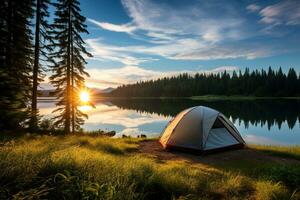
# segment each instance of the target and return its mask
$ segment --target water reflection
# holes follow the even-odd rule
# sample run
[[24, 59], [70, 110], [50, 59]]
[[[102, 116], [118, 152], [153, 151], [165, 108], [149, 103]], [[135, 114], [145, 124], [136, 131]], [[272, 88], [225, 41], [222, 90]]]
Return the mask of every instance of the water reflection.
[[[95, 103], [95, 107], [87, 106], [80, 107], [81, 110], [89, 116], [82, 128], [86, 130], [115, 130], [120, 137], [122, 134], [134, 136], [144, 134], [150, 137], [155, 137], [159, 136], [161, 132], [169, 121], [180, 111], [189, 107], [200, 105], [208, 106], [216, 109], [222, 112], [233, 121], [244, 138], [248, 143], [265, 144], [272, 144], [291, 145], [300, 144], [300, 125], [299, 121], [300, 109], [300, 102], [296, 100], [271, 100], [249, 101], [209, 101], [180, 100], [176, 99], [170, 100], [130, 99], [132, 100], [112, 99], [114, 100], [100, 100]], [[53, 116], [52, 111], [56, 103], [50, 101], [44, 102], [40, 100], [39, 105], [40, 113], [48, 117]]]
[[[95, 107], [87, 106], [81, 106], [80, 109], [81, 110], [88, 115], [88, 118], [83, 126], [84, 130], [104, 130], [111, 131], [113, 130], [117, 132], [117, 136], [127, 135], [136, 136], [141, 134], [145, 134], [150, 137], [155, 137], [159, 135], [161, 131], [169, 120], [171, 120], [171, 117], [167, 117], [154, 113], [150, 114], [145, 112], [141, 113], [128, 109], [121, 109], [117, 106], [109, 102], [106, 101], [96, 102]], [[49, 118], [53, 116], [52, 109], [53, 111], [55, 106], [54, 102], [43, 102], [39, 101], [39, 110], [42, 115]]]
[[86, 113], [91, 110], [93, 109], [93, 107], [89, 105], [82, 105], [84, 106], [79, 106], [79, 108], [78, 109], [83, 112]]
[[280, 129], [283, 123], [287, 122], [289, 128], [293, 129], [296, 124], [300, 125], [298, 121], [300, 114], [300, 100], [270, 100], [226, 101], [199, 101], [187, 99], [183, 100], [182, 99], [164, 100], [138, 99], [125, 100], [115, 99], [110, 101], [122, 109], [131, 109], [138, 112], [155, 113], [165, 116], [174, 116], [182, 110], [193, 106], [202, 105], [210, 107], [220, 111], [230, 118], [234, 123], [243, 124], [247, 129], [250, 125], [257, 126], [267, 126], [269, 131], [271, 127], [276, 126]]

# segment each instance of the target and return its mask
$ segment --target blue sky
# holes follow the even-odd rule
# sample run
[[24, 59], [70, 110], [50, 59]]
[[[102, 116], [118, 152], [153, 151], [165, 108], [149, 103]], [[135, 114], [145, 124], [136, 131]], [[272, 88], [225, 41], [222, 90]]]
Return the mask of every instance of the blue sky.
[[184, 72], [213, 72], [238, 70], [247, 67], [252, 69], [272, 67], [276, 68], [280, 66], [286, 71], [289, 67], [293, 67], [300, 73], [300, 0], [287, 0], [283, 1], [275, 0], [270, 1], [230, 0], [225, 1], [215, 0], [190, 0], [186, 1], [180, 0], [81, 0], [82, 14], [87, 17], [88, 30], [91, 34], [83, 36], [87, 47], [94, 57], [88, 60], [87, 70], [91, 76], [87, 81], [87, 86], [100, 88], [113, 87], [123, 84], [165, 76], [175, 75]]

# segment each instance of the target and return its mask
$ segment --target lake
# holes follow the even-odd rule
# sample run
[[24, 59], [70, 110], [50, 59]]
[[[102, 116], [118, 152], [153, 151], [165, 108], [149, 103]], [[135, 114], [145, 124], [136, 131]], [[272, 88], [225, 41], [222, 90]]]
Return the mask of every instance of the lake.
[[[220, 111], [228, 117], [235, 125], [247, 143], [271, 145], [300, 145], [300, 100], [246, 100], [240, 101], [236, 100], [226, 101], [209, 101], [185, 99], [113, 99], [109, 100], [99, 100], [95, 102], [95, 107], [83, 106], [79, 108], [89, 116], [82, 128], [89, 131], [94, 130], [114, 130], [117, 132], [116, 137], [127, 135], [135, 137], [143, 133], [149, 137], [158, 137], [169, 121], [179, 112], [184, 109], [194, 106], [201, 105], [210, 107]], [[40, 113], [46, 117], [50, 117], [54, 116], [52, 112], [55, 106], [55, 101], [50, 100], [39, 100], [38, 105]]]

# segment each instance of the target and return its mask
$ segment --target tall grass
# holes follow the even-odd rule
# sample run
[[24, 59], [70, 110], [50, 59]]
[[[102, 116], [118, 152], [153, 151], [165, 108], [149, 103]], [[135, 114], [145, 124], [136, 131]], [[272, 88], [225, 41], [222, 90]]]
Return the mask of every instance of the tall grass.
[[300, 146], [291, 146], [293, 147], [285, 146], [276, 146], [258, 145], [251, 145], [251, 147], [269, 154], [272, 155], [279, 156], [285, 158], [291, 158], [295, 159], [300, 160]]
[[18, 198], [23, 199], [31, 198], [36, 199], [42, 198], [53, 199], [291, 199], [299, 198], [294, 192], [295, 186], [291, 187], [270, 176], [256, 178], [240, 173], [202, 164], [192, 164], [181, 161], [171, 161], [157, 162], [153, 157], [139, 153], [138, 148], [139, 139], [116, 139], [101, 137], [79, 136], [41, 136], [32, 138], [26, 137], [19, 139], [15, 142], [8, 142], [0, 147], [0, 199]]

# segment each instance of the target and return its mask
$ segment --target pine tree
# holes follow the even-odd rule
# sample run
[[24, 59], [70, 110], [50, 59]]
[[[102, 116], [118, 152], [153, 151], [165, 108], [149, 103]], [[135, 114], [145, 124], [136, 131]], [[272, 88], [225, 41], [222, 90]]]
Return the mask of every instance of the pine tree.
[[43, 65], [45, 66], [49, 60], [48, 53], [53, 50], [49, 44], [52, 40], [49, 33], [50, 27], [46, 18], [50, 16], [49, 15], [48, 8], [50, 4], [50, 0], [36, 0], [35, 5], [35, 28], [34, 51], [34, 62], [32, 76], [33, 85], [32, 86], [32, 93], [31, 112], [31, 116], [30, 127], [32, 131], [36, 130], [38, 125], [38, 112], [37, 105], [38, 87], [39, 83], [43, 80], [44, 74], [42, 72], [46, 70], [41, 66]]
[[[299, 88], [300, 90], [299, 85], [299, 81], [297, 81], [297, 75], [296, 71], [292, 68], [290, 69], [289, 69], [286, 82], [285, 86], [286, 96], [292, 96], [299, 95], [300, 93]], [[300, 81], [300, 78], [299, 79]]]
[[159, 97], [166, 96], [170, 97], [177, 96], [190, 96], [207, 95], [211, 94], [216, 95], [243, 95], [266, 96], [299, 96], [300, 92], [300, 88], [299, 79], [296, 72], [293, 68], [289, 69], [288, 75], [284, 74], [281, 67], [277, 71], [269, 67], [267, 72], [264, 70], [252, 70], [251, 72], [249, 68], [245, 69], [244, 74], [240, 69], [238, 73], [234, 71], [231, 75], [225, 71], [221, 73], [200, 74], [196, 73], [193, 77], [187, 74], [181, 74], [177, 76], [161, 78], [163, 79], [144, 81], [134, 84], [124, 85], [119, 87], [108, 95], [114, 96], [131, 97], [148, 97], [154, 96]]
[[21, 1], [15, 0], [2, 0], [0, 4], [0, 11], [1, 15], [0, 22], [0, 27], [1, 31], [0, 34], [1, 46], [0, 54], [1, 59], [0, 74], [0, 114], [0, 129], [12, 130], [13, 129], [24, 127], [28, 118], [28, 105], [30, 98], [31, 79], [32, 57], [32, 47], [31, 43], [32, 35], [30, 27], [30, 21], [32, 17], [32, 0], [26, 0]]
[[91, 56], [86, 50], [84, 46], [84, 42], [80, 35], [82, 33], [89, 33], [86, 29], [88, 27], [84, 24], [85, 18], [80, 14], [79, 1], [77, 0], [59, 0], [54, 5], [56, 8], [54, 23], [53, 28], [55, 29], [52, 33], [55, 40], [54, 47], [57, 51], [51, 55], [55, 62], [52, 68], [54, 73], [50, 78], [51, 82], [56, 88], [56, 93], [60, 101], [56, 104], [61, 107], [56, 110], [61, 114], [57, 116], [55, 124], [60, 127], [63, 128], [65, 133], [70, 133], [71, 127], [73, 132], [75, 132], [83, 122], [83, 117], [87, 116], [77, 108], [79, 103], [77, 97], [79, 92], [84, 86], [84, 76], [89, 76], [85, 71], [85, 66], [86, 62], [83, 55]]

